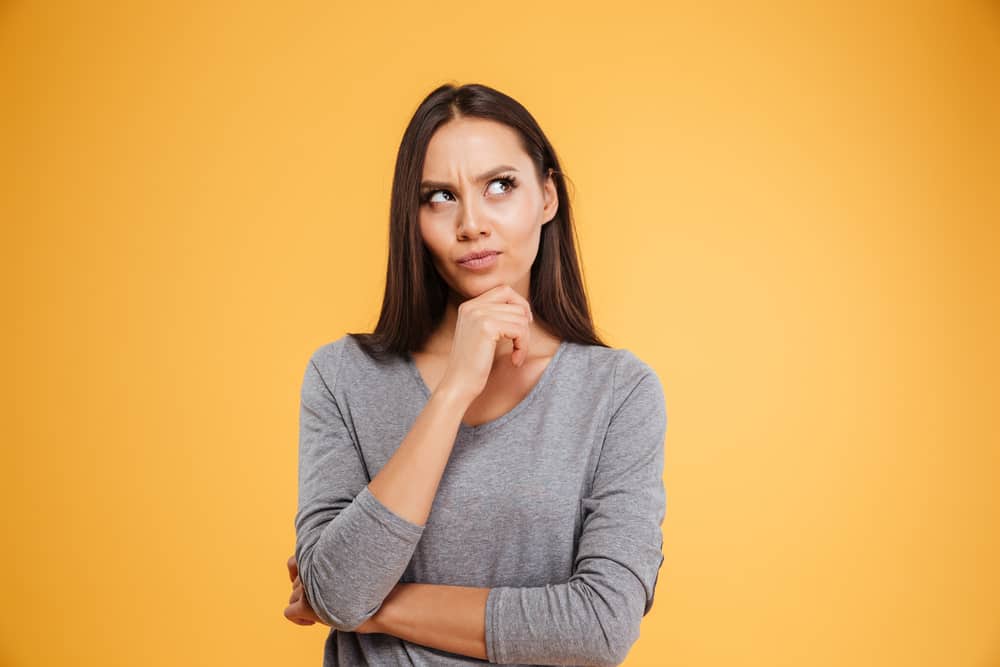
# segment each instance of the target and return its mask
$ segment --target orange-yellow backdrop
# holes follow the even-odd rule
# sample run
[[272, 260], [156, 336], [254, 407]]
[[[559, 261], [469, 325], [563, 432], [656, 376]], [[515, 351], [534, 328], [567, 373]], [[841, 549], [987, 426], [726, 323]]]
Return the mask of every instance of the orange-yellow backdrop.
[[374, 325], [382, 291], [392, 164], [404, 125], [422, 96], [444, 81], [487, 83], [521, 99], [548, 132], [571, 180], [587, 283], [599, 329], [614, 346], [630, 348], [659, 371], [667, 400], [665, 558], [654, 607], [626, 664], [691, 666], [1000, 666], [1000, 459], [997, 414], [1000, 181], [1000, 8], [996, 2], [784, 3], [521, 2], [353, 3], [321, 2], [7, 2], [0, 4], [3, 287], [6, 305], [2, 499], [4, 512], [0, 665], [319, 665], [326, 627], [293, 625], [281, 616], [290, 588], [284, 563], [293, 549], [299, 385], [308, 354], [324, 341]]

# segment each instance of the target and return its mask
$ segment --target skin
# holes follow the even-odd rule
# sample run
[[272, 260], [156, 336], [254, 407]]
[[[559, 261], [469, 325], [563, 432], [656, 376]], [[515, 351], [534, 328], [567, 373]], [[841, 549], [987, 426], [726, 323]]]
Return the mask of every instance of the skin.
[[[555, 217], [559, 199], [550, 173], [541, 182], [530, 158], [522, 149], [516, 131], [502, 123], [480, 118], [457, 118], [440, 127], [429, 141], [421, 180], [439, 183], [420, 204], [419, 229], [437, 270], [450, 289], [445, 314], [423, 349], [412, 355], [429, 388], [459, 397], [456, 404], [466, 407], [464, 422], [473, 425], [491, 420], [511, 409], [533, 386], [562, 341], [533, 317], [529, 303], [531, 266], [537, 255], [542, 227]], [[425, 645], [486, 659], [483, 622], [489, 588], [399, 583], [376, 614], [355, 631], [362, 633], [383, 632]], [[293, 587], [285, 617], [301, 626], [322, 623], [305, 598], [294, 555], [286, 562]], [[499, 250], [496, 264], [487, 271], [473, 271], [458, 265], [457, 259], [473, 250]], [[476, 178], [502, 164], [511, 167], [482, 181]], [[501, 179], [510, 175], [516, 179], [515, 185]]]

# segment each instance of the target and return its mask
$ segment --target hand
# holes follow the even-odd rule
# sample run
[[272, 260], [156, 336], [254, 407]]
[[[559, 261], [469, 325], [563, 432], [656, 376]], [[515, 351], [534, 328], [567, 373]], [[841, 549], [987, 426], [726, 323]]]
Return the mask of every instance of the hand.
[[284, 611], [284, 616], [294, 623], [301, 625], [312, 625], [318, 622], [325, 624], [314, 612], [305, 595], [301, 581], [298, 575], [296, 558], [293, 554], [287, 562], [288, 571], [293, 586], [288, 605]]
[[[289, 599], [289, 605], [284, 612], [285, 617], [299, 625], [327, 624], [317, 616], [306, 598], [302, 584], [298, 574], [296, 558], [293, 554], [287, 562], [289, 576], [292, 581], [293, 587], [292, 593]], [[365, 634], [383, 631], [378, 621], [379, 611], [357, 627], [354, 632]]]
[[533, 320], [530, 303], [509, 285], [503, 284], [495, 287], [460, 304], [458, 308], [457, 320], [447, 369], [441, 381], [442, 385], [451, 387], [471, 401], [484, 390], [493, 366], [497, 342], [502, 338], [513, 339], [512, 363], [517, 367], [522, 366], [527, 355], [530, 335], [529, 323]]

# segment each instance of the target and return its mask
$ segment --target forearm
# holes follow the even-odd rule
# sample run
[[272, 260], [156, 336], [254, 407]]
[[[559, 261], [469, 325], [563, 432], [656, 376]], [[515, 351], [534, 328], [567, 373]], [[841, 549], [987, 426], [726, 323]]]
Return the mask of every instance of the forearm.
[[378, 631], [414, 643], [450, 652], [486, 660], [485, 629], [485, 610], [490, 588], [483, 588], [417, 583], [399, 583], [386, 598], [375, 618], [378, 624]]
[[452, 449], [465, 404], [446, 392], [435, 392], [396, 451], [374, 480], [368, 478], [367, 470], [357, 452], [357, 446], [327, 381], [321, 374], [318, 367], [311, 359], [304, 374], [300, 415], [299, 502], [295, 520], [296, 536], [295, 554], [303, 587], [319, 618], [338, 630], [350, 631], [377, 612], [377, 608], [405, 572], [423, 532], [429, 507]]
[[457, 393], [444, 387], [435, 390], [400, 445], [368, 485], [369, 491], [387, 508], [417, 525], [425, 526], [443, 473], [450, 457], [461, 420], [469, 404], [468, 400]]

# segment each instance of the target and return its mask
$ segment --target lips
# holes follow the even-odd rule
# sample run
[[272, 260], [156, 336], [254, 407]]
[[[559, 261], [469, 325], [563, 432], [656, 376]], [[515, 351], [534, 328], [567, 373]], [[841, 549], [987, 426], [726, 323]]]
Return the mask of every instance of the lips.
[[457, 260], [459, 263], [463, 263], [469, 260], [485, 257], [496, 254], [499, 254], [499, 251], [491, 250], [485, 250], [481, 251], [473, 252], [465, 255]]

